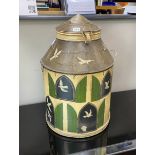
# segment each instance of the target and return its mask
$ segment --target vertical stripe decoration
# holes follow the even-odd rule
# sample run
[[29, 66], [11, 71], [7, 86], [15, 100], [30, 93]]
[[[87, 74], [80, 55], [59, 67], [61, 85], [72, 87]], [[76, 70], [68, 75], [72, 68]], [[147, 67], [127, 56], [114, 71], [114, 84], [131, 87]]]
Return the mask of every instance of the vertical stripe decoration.
[[49, 88], [49, 92], [50, 96], [55, 97], [56, 97], [55, 87], [54, 82], [52, 78], [48, 72], [48, 78]]
[[55, 109], [55, 127], [59, 129], [63, 130], [63, 104], [62, 103], [58, 105]]
[[78, 129], [77, 124], [78, 126], [77, 122], [78, 124], [77, 119], [77, 115], [74, 109], [75, 108], [73, 108], [69, 105], [67, 105], [67, 113], [68, 127], [68, 131], [71, 132], [77, 132], [77, 127]]
[[86, 100], [86, 91], [87, 77], [84, 77], [78, 84], [76, 88], [75, 98], [75, 102], [79, 102], [79, 103], [87, 101]]
[[98, 125], [97, 123], [98, 128], [102, 126], [104, 123], [104, 119], [105, 105], [105, 99], [104, 99], [99, 109], [98, 114]]
[[53, 130], [58, 133], [63, 133], [71, 135], [78, 135], [79, 137], [83, 134], [95, 132], [101, 130], [101, 128], [105, 128], [106, 123], [109, 121], [110, 102], [111, 78], [112, 80], [111, 73], [108, 68], [108, 71], [91, 74], [83, 75], [76, 75], [76, 78], [72, 75], [65, 75], [61, 73], [56, 73], [49, 71], [44, 75], [47, 86], [46, 96], [47, 110], [47, 119], [48, 123]]
[[92, 76], [92, 101], [95, 101], [100, 99], [101, 97], [101, 88], [99, 80], [94, 76]]

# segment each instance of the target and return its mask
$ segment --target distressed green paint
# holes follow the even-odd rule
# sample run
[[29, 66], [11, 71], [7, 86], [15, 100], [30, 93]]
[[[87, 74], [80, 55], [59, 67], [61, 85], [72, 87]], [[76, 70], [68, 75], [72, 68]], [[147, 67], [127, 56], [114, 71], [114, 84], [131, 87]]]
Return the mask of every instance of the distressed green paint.
[[59, 129], [63, 130], [63, 104], [60, 104], [56, 107], [55, 112], [55, 127]]
[[68, 131], [71, 132], [77, 132], [77, 115], [74, 109], [69, 105], [67, 105], [67, 111], [68, 125]]
[[54, 82], [52, 78], [48, 72], [48, 76], [49, 88], [49, 92], [50, 96], [55, 97], [56, 97], [55, 87]]
[[101, 89], [99, 80], [94, 76], [92, 76], [92, 101], [95, 101], [100, 99], [101, 95]]
[[81, 102], [79, 103], [84, 102], [86, 101], [86, 91], [87, 77], [84, 77], [78, 84], [76, 88], [75, 98], [75, 102]]
[[101, 127], [104, 123], [104, 119], [105, 105], [105, 99], [104, 99], [99, 109], [98, 114], [98, 125], [96, 126]]

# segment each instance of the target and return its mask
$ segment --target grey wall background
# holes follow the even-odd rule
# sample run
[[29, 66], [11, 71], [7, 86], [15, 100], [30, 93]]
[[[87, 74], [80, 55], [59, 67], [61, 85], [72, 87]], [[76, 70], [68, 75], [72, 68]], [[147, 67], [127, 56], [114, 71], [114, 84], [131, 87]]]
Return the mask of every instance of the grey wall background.
[[[40, 59], [45, 53], [48, 49], [55, 38], [56, 33], [55, 32], [55, 27], [65, 21], [60, 20], [38, 20], [34, 21], [30, 20], [20, 20], [19, 25], [19, 50], [20, 48], [19, 55], [20, 58], [19, 63], [19, 71], [20, 71], [19, 75], [20, 81], [19, 80], [20, 89], [20, 105], [31, 104], [41, 102], [45, 100], [44, 97], [43, 79], [40, 67]], [[115, 57], [115, 62], [113, 76], [113, 82], [112, 91], [120, 91], [134, 89], [136, 88], [136, 20], [132, 19], [124, 20], [97, 20], [91, 21], [99, 26], [102, 30], [102, 38], [104, 42], [107, 46], [112, 52], [116, 51], [117, 55]]]

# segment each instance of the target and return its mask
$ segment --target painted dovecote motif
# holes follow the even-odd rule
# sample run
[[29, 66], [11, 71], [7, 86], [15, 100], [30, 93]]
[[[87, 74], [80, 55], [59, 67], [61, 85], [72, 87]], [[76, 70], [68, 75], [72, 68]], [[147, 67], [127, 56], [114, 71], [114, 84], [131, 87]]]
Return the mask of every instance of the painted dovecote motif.
[[110, 72], [107, 72], [105, 76], [104, 77], [102, 85], [102, 96], [104, 96], [108, 94], [110, 92], [111, 88], [112, 77]]
[[71, 81], [67, 76], [63, 75], [64, 76], [59, 77], [56, 82], [56, 88], [53, 89], [56, 89], [56, 98], [63, 99], [61, 100], [65, 99], [63, 100], [68, 100], [70, 101], [74, 99], [75, 93], [74, 86]]
[[84, 17], [80, 15], [76, 15], [69, 20], [64, 23], [56, 28], [56, 38], [47, 52], [43, 57], [41, 61], [45, 92], [47, 109], [46, 114], [46, 121], [50, 129], [59, 134], [64, 136], [78, 138], [83, 138], [92, 136], [97, 134], [104, 130], [107, 126], [110, 119], [110, 104], [112, 79], [112, 75], [113, 59], [109, 51], [105, 46], [101, 38], [101, 29], [99, 28]]
[[96, 107], [92, 104], [91, 103], [87, 103], [80, 111], [79, 116], [78, 125], [79, 129], [77, 130], [81, 133], [82, 132], [86, 132], [96, 130], [97, 122], [97, 117], [96, 119], [97, 115], [97, 111]]
[[49, 96], [46, 97], [47, 109], [47, 117], [49, 122], [54, 126], [54, 120], [55, 122], [54, 115], [54, 111], [53, 102], [52, 104], [51, 100]]
[[55, 129], [59, 131], [60, 130], [74, 134], [87, 133], [94, 131], [104, 126], [109, 119], [110, 95], [111, 95], [110, 90], [104, 94], [103, 93], [104, 88], [108, 85], [104, 85], [105, 82], [110, 81], [108, 84], [109, 88], [111, 88], [111, 84], [112, 68], [111, 68], [103, 72], [93, 74], [83, 75], [64, 75], [60, 73], [57, 73], [44, 69], [43, 73], [45, 82], [45, 91], [47, 106], [52, 107], [50, 111], [52, 111], [52, 117], [47, 110], [47, 120], [50, 126]]

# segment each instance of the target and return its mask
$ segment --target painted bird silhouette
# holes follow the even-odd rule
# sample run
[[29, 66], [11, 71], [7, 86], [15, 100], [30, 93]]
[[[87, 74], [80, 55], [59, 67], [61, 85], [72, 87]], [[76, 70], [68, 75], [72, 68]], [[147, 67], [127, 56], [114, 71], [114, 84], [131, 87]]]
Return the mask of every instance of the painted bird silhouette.
[[89, 114], [86, 110], [85, 113], [86, 115], [82, 117], [87, 118], [88, 118], [92, 116], [93, 116], [92, 113], [91, 108]]
[[55, 58], [59, 58], [57, 57], [61, 54], [62, 50], [60, 51], [57, 50], [59, 49], [56, 49], [54, 55], [49, 59], [52, 60]]
[[109, 89], [109, 81], [107, 82], [105, 82], [105, 89]]
[[48, 103], [47, 105], [50, 112], [51, 112], [50, 105], [52, 104]]
[[62, 80], [60, 80], [58, 88], [59, 87], [60, 88], [62, 92], [68, 92], [68, 86], [64, 86]]
[[93, 61], [95, 60], [85, 60], [79, 57], [76, 58], [78, 59], [80, 64], [88, 64]]
[[52, 117], [49, 112], [50, 111], [46, 111], [48, 112], [48, 118], [50, 119], [50, 123], [52, 118]]
[[82, 126], [81, 129], [82, 131], [86, 131], [87, 130], [87, 126]]

